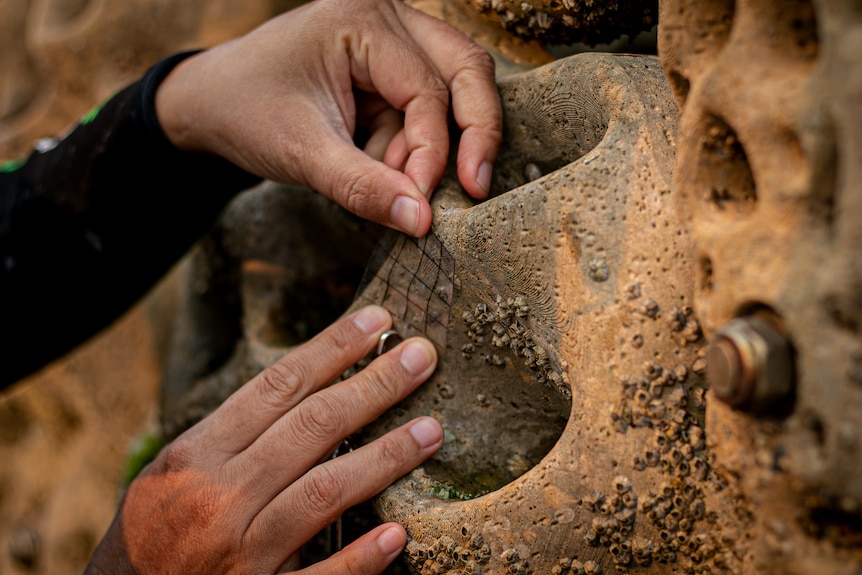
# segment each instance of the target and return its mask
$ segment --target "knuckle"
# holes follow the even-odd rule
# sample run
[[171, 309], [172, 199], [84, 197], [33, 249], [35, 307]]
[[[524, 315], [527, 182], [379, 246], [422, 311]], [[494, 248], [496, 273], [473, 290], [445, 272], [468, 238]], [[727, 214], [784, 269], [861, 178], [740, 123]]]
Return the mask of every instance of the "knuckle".
[[336, 351], [337, 356], [343, 359], [351, 359], [354, 352], [361, 338], [356, 338], [356, 333], [354, 329], [354, 324], [348, 320], [338, 322], [320, 334], [325, 346]]
[[342, 567], [344, 575], [368, 575], [370, 572], [366, 564], [358, 557], [348, 555], [345, 559]]
[[342, 205], [351, 212], [358, 215], [364, 215], [368, 212], [373, 200], [373, 182], [368, 174], [358, 174], [347, 178], [341, 188], [340, 195]]
[[503, 137], [502, 127], [495, 123], [494, 124], [482, 126], [474, 126], [470, 128], [475, 132], [479, 132], [474, 134], [497, 147], [501, 144]]
[[347, 418], [344, 410], [340, 404], [330, 398], [330, 394], [320, 392], [309, 397], [295, 409], [296, 413], [299, 436], [306, 438], [306, 441], [325, 443], [342, 436], [345, 428]]
[[401, 399], [401, 371], [397, 369], [392, 369], [391, 365], [384, 367], [378, 362], [359, 372], [358, 377], [360, 381], [359, 386], [363, 393], [368, 394], [374, 394], [379, 402], [387, 405], [391, 405]]
[[153, 472], [167, 474], [181, 471], [190, 468], [194, 459], [194, 455], [196, 451], [195, 446], [183, 436], [180, 436], [162, 449], [152, 467]]
[[307, 474], [303, 482], [302, 492], [305, 504], [313, 515], [326, 518], [335, 517], [340, 513], [343, 500], [343, 495], [341, 482], [327, 466], [318, 466]]
[[285, 358], [275, 363], [261, 373], [258, 386], [262, 396], [262, 400], [268, 405], [279, 406], [301, 394], [303, 387], [303, 382], [309, 380], [310, 368], [303, 362], [291, 356], [296, 354], [290, 354]]
[[462, 53], [465, 62], [465, 66], [469, 67], [481, 74], [493, 79], [495, 72], [495, 62], [488, 52], [476, 44], [471, 42], [467, 48]]
[[404, 442], [390, 435], [386, 435], [378, 439], [379, 445], [377, 445], [376, 454], [377, 461], [379, 469], [388, 469], [386, 468], [399, 469], [409, 458], [408, 449]]

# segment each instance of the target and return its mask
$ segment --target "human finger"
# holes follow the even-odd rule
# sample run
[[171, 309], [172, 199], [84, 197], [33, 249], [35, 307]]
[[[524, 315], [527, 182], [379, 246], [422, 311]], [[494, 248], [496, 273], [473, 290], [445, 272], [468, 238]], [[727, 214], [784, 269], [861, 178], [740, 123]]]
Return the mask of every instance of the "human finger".
[[375, 160], [385, 162], [385, 155], [393, 139], [403, 130], [403, 117], [401, 113], [391, 108], [388, 108], [377, 115], [370, 126], [370, 136], [363, 147], [363, 151], [370, 157]]
[[368, 306], [336, 322], [306, 343], [293, 350], [255, 377], [231, 396], [215, 411], [193, 429], [195, 435], [204, 435], [214, 451], [230, 454], [238, 453], [251, 444], [275, 422], [315, 391], [331, 383], [368, 353], [374, 346], [383, 332], [391, 326], [391, 318], [386, 310], [378, 306]]
[[[430, 375], [436, 364], [436, 350], [429, 341], [421, 338], [411, 338], [377, 359], [350, 379], [313, 394], [279, 419], [244, 451], [229, 462], [226, 470], [254, 487], [248, 498], [261, 507], [328, 455], [342, 439], [373, 420], [392, 406], [406, 397]], [[285, 446], [289, 446], [289, 457], [277, 457], [285, 452]]]
[[[443, 443], [443, 432], [439, 423], [431, 417], [420, 417], [392, 431], [372, 442], [350, 453], [314, 467], [278, 494], [252, 521], [244, 537], [250, 546], [250, 553], [271, 548], [290, 537], [305, 541], [334, 521], [348, 508], [368, 499], [414, 468], [438, 450]], [[301, 522], [284, 520], [286, 518], [302, 518]]]
[[414, 181], [425, 196], [429, 197], [440, 178], [447, 162], [449, 149], [448, 118], [448, 92], [445, 92], [445, 98], [441, 97], [444, 92], [438, 91], [431, 94], [417, 96], [405, 106], [404, 135], [406, 144], [407, 158], [403, 172]]
[[408, 155], [407, 144], [403, 128], [393, 137], [389, 144], [382, 161], [388, 166], [397, 170], [403, 171], [407, 160]]
[[[350, 80], [362, 91], [378, 94], [394, 108], [404, 112], [405, 139], [408, 152], [404, 173], [411, 178], [424, 195], [428, 196], [442, 175], [448, 158], [448, 118], [449, 90], [432, 63], [406, 30], [397, 13], [402, 6], [400, 2], [372, 2], [374, 25], [355, 30], [348, 36], [350, 61]], [[429, 21], [439, 22], [428, 16]]]
[[359, 91], [354, 91], [356, 102], [356, 134], [353, 139], [362, 150], [373, 159], [383, 161], [387, 149], [393, 139], [403, 128], [403, 113], [393, 107], [377, 94], [370, 94]]
[[403, 527], [396, 523], [386, 523], [375, 528], [358, 539], [328, 559], [311, 566], [301, 572], [305, 575], [342, 575], [346, 573], [353, 575], [378, 575], [399, 555], [406, 543], [406, 533]]
[[462, 131], [458, 154], [458, 177], [467, 192], [477, 199], [486, 197], [490, 187], [492, 167], [498, 153], [502, 139], [502, 108], [495, 80], [495, 69], [494, 62], [490, 55], [460, 32], [442, 22], [415, 10], [400, 7], [399, 11], [402, 21], [419, 47], [424, 51], [451, 92], [452, 108], [456, 122]]
[[317, 149], [315, 156], [307, 160], [311, 167], [307, 172], [307, 182], [313, 189], [326, 190], [329, 197], [350, 211], [364, 218], [399, 230], [412, 236], [419, 237], [427, 234], [431, 224], [431, 209], [427, 199], [411, 177], [370, 157], [347, 140], [332, 134]]

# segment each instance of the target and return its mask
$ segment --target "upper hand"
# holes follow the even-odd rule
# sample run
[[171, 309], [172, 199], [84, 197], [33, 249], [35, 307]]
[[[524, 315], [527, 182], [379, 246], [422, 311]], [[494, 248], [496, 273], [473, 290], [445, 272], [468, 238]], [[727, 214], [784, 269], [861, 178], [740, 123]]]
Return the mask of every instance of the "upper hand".
[[[443, 432], [434, 418], [421, 417], [344, 456], [327, 459], [341, 440], [405, 397], [431, 374], [436, 364], [436, 353], [429, 341], [417, 338], [406, 340], [351, 378], [332, 386], [327, 385], [371, 350], [391, 321], [384, 309], [371, 306], [341, 320], [267, 369], [233, 394], [222, 406], [166, 447], [130, 486], [114, 521], [90, 562], [87, 573], [124, 574], [273, 573], [299, 569], [299, 547], [347, 509], [374, 495], [434, 453], [442, 444]], [[304, 570], [307, 574], [344, 573], [367, 575], [380, 573], [398, 554], [407, 540], [403, 527], [391, 522], [375, 529], [331, 557]]]
[[[404, 5], [400, 0], [318, 0], [273, 19], [252, 32], [184, 61], [169, 75], [157, 92], [156, 111], [169, 139], [180, 148], [213, 152], [260, 176], [285, 183], [298, 183], [316, 189], [360, 216], [420, 237], [430, 229], [431, 213], [427, 198], [443, 174], [448, 157], [448, 111], [451, 97], [453, 115], [462, 132], [457, 159], [458, 177], [466, 191], [478, 200], [487, 196], [492, 167], [500, 145], [502, 114], [491, 57], [468, 38], [442, 22]], [[368, 129], [371, 135], [362, 151], [353, 143], [358, 126]]]

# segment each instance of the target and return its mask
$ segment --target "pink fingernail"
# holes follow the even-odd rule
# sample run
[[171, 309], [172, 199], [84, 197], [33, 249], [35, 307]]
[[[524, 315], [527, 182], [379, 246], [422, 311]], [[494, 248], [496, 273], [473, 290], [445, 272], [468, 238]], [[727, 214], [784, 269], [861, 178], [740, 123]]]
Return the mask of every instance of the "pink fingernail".
[[490, 192], [491, 179], [493, 168], [492, 164], [485, 160], [478, 168], [476, 179], [477, 184], [483, 189], [486, 194]]
[[353, 318], [354, 323], [358, 326], [361, 331], [368, 334], [372, 334], [384, 328], [387, 324], [389, 320], [389, 313], [384, 309], [377, 306], [368, 306], [359, 311]]
[[393, 526], [379, 535], [377, 541], [382, 553], [387, 557], [401, 551], [405, 543], [405, 537], [402, 529]]
[[393, 224], [403, 231], [414, 236], [418, 228], [418, 224], [420, 212], [420, 205], [418, 201], [412, 198], [405, 196], [398, 196], [393, 203], [390, 214], [390, 219]]
[[411, 375], [419, 375], [425, 372], [431, 365], [436, 357], [430, 343], [422, 339], [417, 339], [409, 342], [402, 349], [400, 359], [402, 365]]
[[420, 446], [424, 449], [441, 442], [443, 434], [441, 426], [435, 419], [428, 417], [421, 418], [409, 428], [409, 432]]

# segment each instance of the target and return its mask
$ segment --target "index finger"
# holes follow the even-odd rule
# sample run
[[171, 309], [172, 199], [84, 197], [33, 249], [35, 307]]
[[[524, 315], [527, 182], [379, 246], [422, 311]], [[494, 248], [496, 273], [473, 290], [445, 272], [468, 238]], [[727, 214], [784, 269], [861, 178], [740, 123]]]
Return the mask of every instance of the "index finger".
[[458, 155], [458, 174], [460, 182], [471, 196], [478, 199], [486, 197], [489, 190], [492, 168], [502, 141], [502, 108], [495, 80], [495, 65], [490, 55], [466, 36], [443, 22], [399, 3], [397, 7], [402, 21], [416, 43], [425, 53], [449, 88], [452, 96], [452, 106], [455, 119], [462, 132]]
[[377, 306], [368, 306], [336, 322], [308, 342], [289, 352], [234, 393], [214, 412], [191, 430], [196, 434], [204, 434], [212, 448], [224, 454], [236, 454], [255, 442], [271, 425], [312, 393], [330, 384], [369, 352], [377, 342], [380, 336], [391, 324], [391, 318], [386, 310]]

